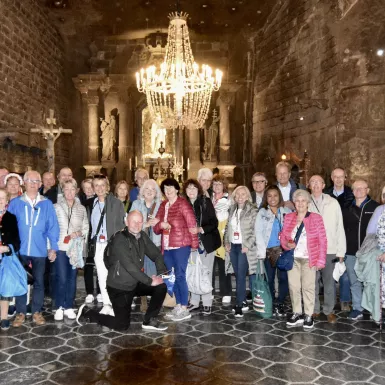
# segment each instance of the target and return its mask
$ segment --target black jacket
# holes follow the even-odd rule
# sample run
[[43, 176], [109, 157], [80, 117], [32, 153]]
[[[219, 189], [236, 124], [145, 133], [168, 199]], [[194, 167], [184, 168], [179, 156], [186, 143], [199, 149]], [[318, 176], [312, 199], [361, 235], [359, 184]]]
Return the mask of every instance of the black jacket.
[[[7, 211], [3, 216], [0, 226], [2, 244], [6, 246], [11, 244], [13, 247], [15, 252], [18, 252], [20, 249], [20, 241], [17, 220], [16, 216]], [[10, 252], [6, 254], [12, 254]]]
[[107, 282], [107, 286], [126, 291], [133, 291], [139, 282], [150, 286], [153, 280], [143, 272], [144, 266], [144, 259], [145, 255], [155, 262], [157, 273], [160, 274], [166, 272], [163, 257], [160, 250], [150, 239], [144, 231], [140, 231], [140, 238], [137, 240], [128, 230], [126, 226], [122, 231], [117, 232], [112, 238], [104, 254], [104, 261], [105, 265], [108, 270]]
[[362, 208], [358, 207], [353, 203], [349, 207], [345, 207], [342, 211], [347, 244], [347, 249], [346, 254], [351, 255], [355, 255], [358, 250], [365, 239], [367, 227], [370, 220], [374, 211], [380, 204], [368, 197], [367, 201], [362, 205]]
[[[195, 215], [197, 219], [197, 226], [202, 228], [205, 234], [199, 234], [199, 237], [207, 253], [210, 253], [218, 249], [221, 245], [221, 240], [218, 228], [218, 221], [216, 215], [215, 210], [212, 203], [210, 199], [204, 196], [199, 196], [195, 201], [193, 207]], [[191, 202], [187, 197], [187, 199], [191, 204]]]
[[[105, 199], [105, 206], [106, 210], [105, 217], [106, 215], [107, 238], [109, 239], [118, 231], [123, 229], [125, 225], [124, 222], [124, 218], [126, 213], [124, 211], [124, 207], [121, 201], [114, 196], [113, 194], [109, 193]], [[85, 205], [87, 212], [91, 228], [91, 216], [97, 196], [88, 199], [85, 203]], [[91, 237], [92, 229], [90, 228], [89, 236]]]
[[324, 193], [329, 195], [336, 199], [339, 202], [341, 209], [346, 208], [351, 206], [355, 198], [354, 197], [352, 190], [349, 186], [344, 185], [344, 192], [337, 197], [333, 193], [334, 186], [332, 185], [331, 187], [324, 189]]
[[57, 184], [53, 186], [48, 190], [47, 189], [46, 193], [43, 193], [44, 186], [41, 187], [39, 191], [40, 194], [44, 196], [48, 199], [54, 204], [58, 203], [57, 202], [58, 194], [58, 186]]

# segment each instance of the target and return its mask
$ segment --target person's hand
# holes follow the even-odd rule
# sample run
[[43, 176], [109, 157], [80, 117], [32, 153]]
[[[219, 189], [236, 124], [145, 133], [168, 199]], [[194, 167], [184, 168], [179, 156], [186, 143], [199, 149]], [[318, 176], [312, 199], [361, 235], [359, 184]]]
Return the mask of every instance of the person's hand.
[[385, 262], [385, 253], [382, 254], [377, 257], [377, 260], [381, 262]]
[[295, 242], [291, 240], [292, 241], [288, 241], [287, 246], [289, 249], [294, 249], [296, 247], [296, 243]]
[[342, 263], [344, 262], [344, 257], [337, 257], [339, 258], [339, 262]]
[[250, 250], [246, 247], [243, 247], [241, 250], [242, 253], [246, 253]]
[[1, 254], [6, 253], [7, 253], [11, 250], [10, 249], [8, 246], [2, 245], [0, 247], [0, 252]]
[[225, 244], [225, 248], [227, 252], [230, 252], [231, 248], [231, 244]]
[[192, 227], [194, 228], [189, 228], [189, 232], [192, 234], [198, 234], [200, 232], [200, 228], [198, 227]]
[[163, 283], [163, 279], [160, 277], [156, 276], [152, 276], [152, 281], [151, 286], [157, 286]]
[[161, 228], [162, 229], [166, 229], [164, 230], [171, 229], [171, 225], [167, 222], [161, 222], [160, 226]]
[[48, 259], [51, 261], [49, 262], [54, 262], [56, 258], [56, 251], [51, 249], [51, 250], [48, 251]]
[[74, 232], [70, 234], [71, 239], [74, 239], [79, 237], [78, 232]]
[[147, 227], [155, 226], [160, 220], [161, 219], [156, 218], [153, 218], [149, 219], [146, 223]]
[[285, 201], [284, 203], [284, 207], [286, 207], [290, 209], [291, 210], [295, 210], [295, 206], [294, 206], [293, 202], [289, 201]]

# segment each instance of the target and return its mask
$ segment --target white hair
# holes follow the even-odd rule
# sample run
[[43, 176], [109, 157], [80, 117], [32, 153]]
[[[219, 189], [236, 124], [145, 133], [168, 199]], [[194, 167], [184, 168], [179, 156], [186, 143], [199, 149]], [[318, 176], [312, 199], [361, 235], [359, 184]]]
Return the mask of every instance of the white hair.
[[233, 192], [231, 196], [231, 203], [233, 204], [237, 203], [235, 201], [235, 197], [238, 191], [242, 190], [243, 189], [245, 190], [247, 194], [247, 198], [250, 203], [252, 203], [252, 199], [250, 191], [246, 186], [241, 185], [241, 186], [236, 187]]
[[160, 203], [162, 200], [162, 193], [159, 186], [154, 179], [149, 179], [145, 181], [140, 189], [139, 194], [139, 198], [142, 200], [144, 200], [144, 192], [145, 188], [152, 187], [154, 187], [156, 191], [155, 201]]
[[144, 175], [145, 173], [146, 178], [149, 179], [149, 174], [147, 170], [143, 168], [138, 168], [135, 172], [135, 180], [136, 182], [139, 173], [142, 172]]
[[197, 177], [198, 181], [204, 177], [205, 176], [206, 176], [210, 179], [214, 178], [213, 177], [213, 172], [208, 168], [202, 168], [198, 170], [198, 175]]
[[40, 182], [41, 180], [41, 176], [39, 172], [34, 170], [29, 170], [24, 174], [23, 179], [25, 182], [28, 178], [29, 180], [29, 175], [33, 173], [35, 173], [39, 175]]

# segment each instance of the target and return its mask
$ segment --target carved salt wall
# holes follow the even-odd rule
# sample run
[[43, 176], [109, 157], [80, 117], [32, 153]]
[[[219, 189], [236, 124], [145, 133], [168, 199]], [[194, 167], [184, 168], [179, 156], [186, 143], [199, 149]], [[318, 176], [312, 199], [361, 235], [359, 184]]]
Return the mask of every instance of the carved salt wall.
[[[48, 114], [48, 109], [53, 107], [61, 125], [65, 125], [68, 105], [64, 84], [64, 44], [57, 31], [43, 8], [35, 0], [1, 0], [0, 5], [0, 44], [1, 48], [0, 61], [0, 134], [4, 140], [4, 132], [18, 132], [12, 139], [12, 143], [5, 143], [0, 149], [0, 163], [15, 171], [22, 172], [29, 167], [38, 167], [40, 172], [46, 170], [45, 147], [45, 141], [39, 134], [29, 135], [29, 129], [43, 123], [43, 113]], [[57, 162], [65, 165], [68, 161], [67, 140], [63, 137], [58, 140], [56, 144]]]
[[368, 178], [375, 197], [383, 180], [385, 164], [380, 159], [385, 147], [384, 122], [385, 105], [384, 100], [385, 59], [376, 55], [377, 48], [385, 46], [385, 32], [382, 27], [385, 22], [385, 2], [374, 0], [335, 0], [328, 2], [316, 0], [286, 0], [278, 3], [260, 35], [255, 37], [256, 53], [253, 117], [253, 145], [255, 168], [271, 171], [271, 178], [274, 171], [273, 166], [284, 152], [289, 158], [301, 157], [306, 148], [311, 160], [311, 173], [320, 173], [328, 177], [332, 168], [338, 165], [347, 169], [350, 180], [360, 177]]

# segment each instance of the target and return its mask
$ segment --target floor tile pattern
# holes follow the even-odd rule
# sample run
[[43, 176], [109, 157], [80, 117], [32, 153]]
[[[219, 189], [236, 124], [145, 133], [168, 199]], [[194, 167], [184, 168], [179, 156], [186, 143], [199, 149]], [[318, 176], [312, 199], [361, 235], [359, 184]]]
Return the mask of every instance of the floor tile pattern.
[[[122, 334], [94, 324], [79, 326], [73, 321], [55, 322], [51, 312], [46, 310], [47, 325], [37, 327], [29, 321], [19, 329], [12, 328], [5, 332], [0, 332], [0, 384], [9, 385], [19, 384], [38, 385], [129, 385], [133, 384], [156, 385], [191, 384], [216, 385], [244, 384], [275, 385], [301, 384], [332, 385], [385, 384], [385, 335], [380, 334], [376, 325], [371, 320], [349, 321], [346, 313], [337, 311], [338, 323], [334, 325], [328, 324], [324, 315], [317, 321], [313, 330], [307, 332], [299, 328], [287, 328], [284, 319], [261, 319], [251, 311], [245, 314], [244, 319], [236, 319], [231, 312], [231, 307], [223, 307], [219, 297], [215, 297], [212, 316], [207, 317], [197, 314], [191, 320], [180, 323], [166, 322], [169, 328], [166, 332], [146, 332], [141, 329], [142, 316], [138, 304], [132, 315], [132, 323], [128, 332]], [[84, 290], [80, 287], [77, 303], [81, 304], [85, 296]]]

